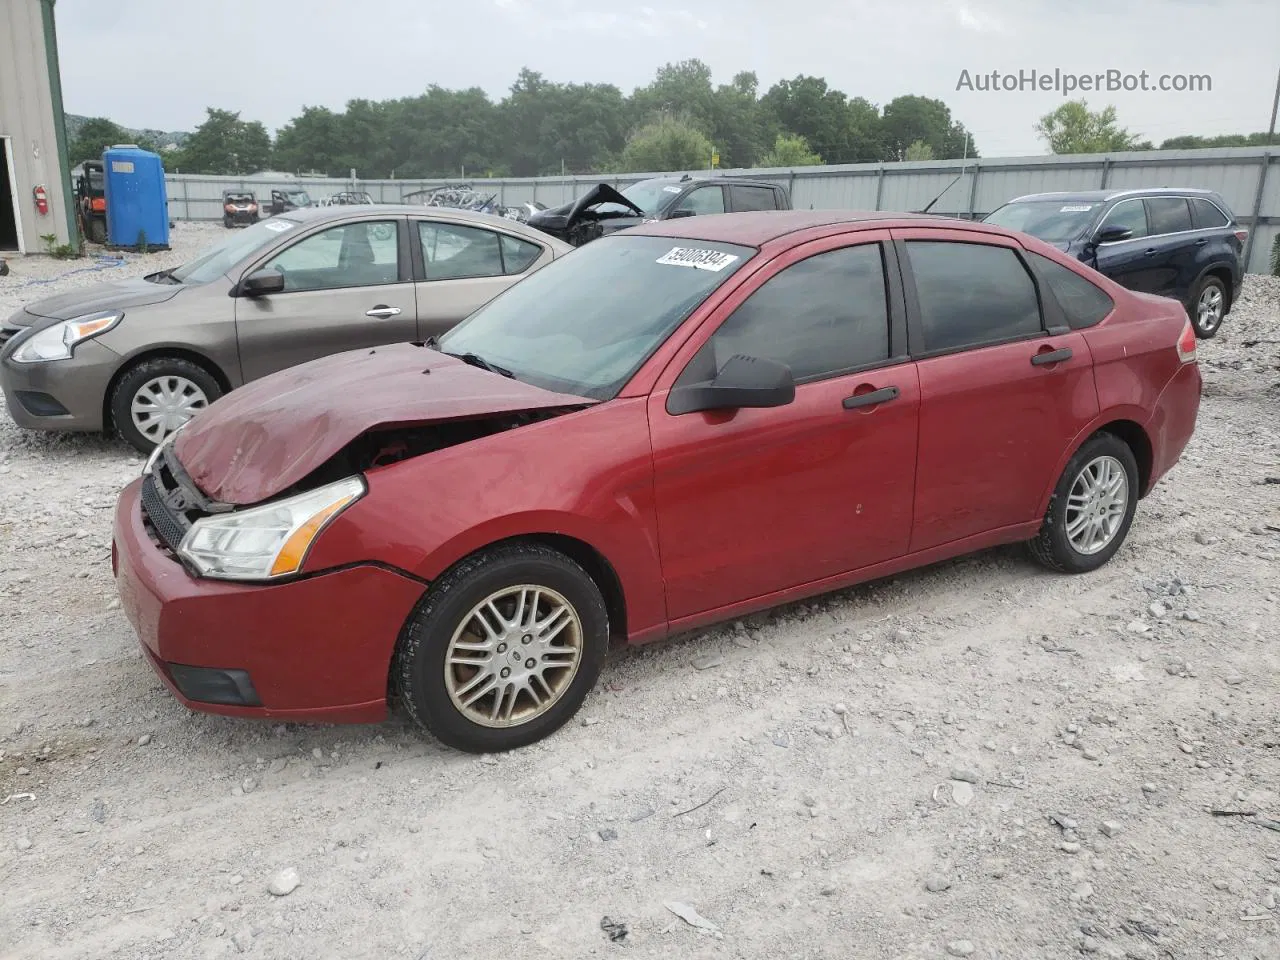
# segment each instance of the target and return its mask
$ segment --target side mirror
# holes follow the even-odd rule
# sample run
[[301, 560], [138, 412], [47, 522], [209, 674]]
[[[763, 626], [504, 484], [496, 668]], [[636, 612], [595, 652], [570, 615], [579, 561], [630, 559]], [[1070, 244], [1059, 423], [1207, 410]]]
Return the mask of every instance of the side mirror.
[[669, 215], [667, 219], [677, 219], [691, 217], [695, 216], [696, 214], [694, 210], [687, 208], [683, 208], [672, 211]]
[[1094, 245], [1123, 241], [1129, 239], [1132, 235], [1132, 229], [1119, 225], [1113, 225], [1102, 227], [1095, 235], [1093, 241]]
[[285, 288], [285, 275], [272, 270], [259, 270], [242, 280], [239, 289], [239, 294], [248, 297], [259, 297], [283, 292]]
[[668, 396], [667, 409], [670, 414], [679, 415], [693, 412], [747, 408], [769, 408], [787, 405], [795, 399], [795, 384], [790, 368], [778, 362], [739, 354], [731, 357], [712, 381], [674, 388]]

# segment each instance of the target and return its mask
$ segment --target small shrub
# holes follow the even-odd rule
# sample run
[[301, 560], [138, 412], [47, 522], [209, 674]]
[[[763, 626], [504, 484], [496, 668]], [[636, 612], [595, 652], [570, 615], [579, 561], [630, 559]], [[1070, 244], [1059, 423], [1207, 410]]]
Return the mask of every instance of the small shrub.
[[80, 252], [77, 246], [70, 244], [58, 244], [56, 234], [41, 234], [41, 238], [45, 245], [47, 254], [57, 259], [64, 260], [78, 257]]
[[140, 230], [137, 238], [136, 249], [139, 254], [146, 254], [148, 251], [148, 245], [145, 230]]

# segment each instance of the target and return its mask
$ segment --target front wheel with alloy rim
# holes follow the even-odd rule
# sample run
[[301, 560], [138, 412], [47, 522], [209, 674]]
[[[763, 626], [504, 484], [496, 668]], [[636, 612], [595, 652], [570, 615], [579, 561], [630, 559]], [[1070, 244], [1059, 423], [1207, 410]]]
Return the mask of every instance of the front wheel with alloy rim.
[[1110, 560], [1124, 542], [1133, 519], [1139, 494], [1139, 481], [1136, 460], [1130, 447], [1116, 435], [1102, 431], [1090, 438], [1070, 460], [1055, 489], [1039, 535], [1028, 544], [1032, 555], [1044, 565], [1057, 572], [1082, 573], [1096, 570]]
[[470, 752], [499, 752], [521, 747], [551, 734], [575, 714], [594, 685], [608, 648], [609, 624], [605, 603], [595, 582], [579, 564], [558, 551], [533, 543], [514, 543], [485, 550], [462, 561], [432, 583], [402, 632], [392, 669], [392, 682], [410, 716], [446, 745]]
[[1201, 281], [1193, 297], [1191, 317], [1196, 336], [1201, 339], [1210, 339], [1216, 335], [1225, 317], [1228, 303], [1226, 288], [1221, 280], [1213, 276], [1208, 276]]
[[155, 446], [222, 395], [221, 385], [207, 370], [191, 361], [177, 357], [157, 357], [137, 364], [127, 370], [116, 383], [110, 397], [110, 409], [115, 428], [124, 439], [142, 453], [149, 453]]

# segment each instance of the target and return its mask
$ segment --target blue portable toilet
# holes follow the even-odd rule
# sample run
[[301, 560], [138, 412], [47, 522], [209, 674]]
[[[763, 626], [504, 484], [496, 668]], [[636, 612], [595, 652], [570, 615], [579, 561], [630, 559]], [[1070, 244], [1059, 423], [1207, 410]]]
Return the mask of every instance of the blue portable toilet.
[[169, 226], [166, 185], [162, 160], [158, 154], [141, 149], [134, 145], [115, 145], [103, 152], [108, 245], [117, 248], [136, 248], [143, 236], [148, 248], [169, 248]]

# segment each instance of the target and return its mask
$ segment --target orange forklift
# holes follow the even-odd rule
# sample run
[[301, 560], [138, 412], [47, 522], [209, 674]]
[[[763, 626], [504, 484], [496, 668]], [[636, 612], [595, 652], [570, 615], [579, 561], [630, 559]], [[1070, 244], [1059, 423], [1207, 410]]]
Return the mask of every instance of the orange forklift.
[[108, 234], [107, 229], [104, 166], [102, 160], [87, 160], [80, 167], [80, 171], [75, 180], [75, 193], [77, 217], [82, 234], [90, 241], [100, 244], [106, 243]]

